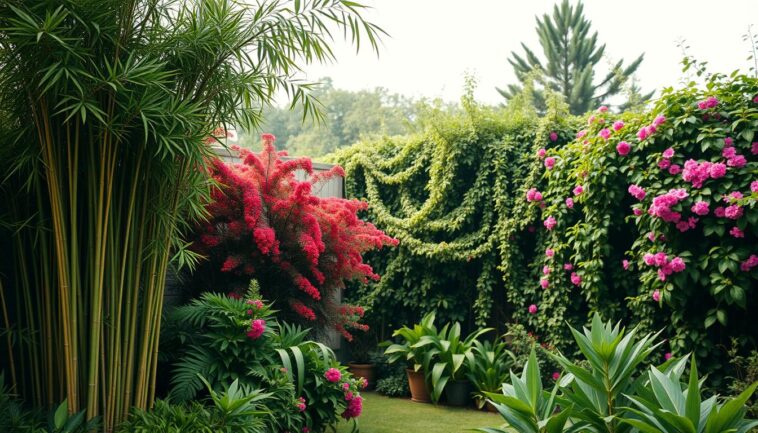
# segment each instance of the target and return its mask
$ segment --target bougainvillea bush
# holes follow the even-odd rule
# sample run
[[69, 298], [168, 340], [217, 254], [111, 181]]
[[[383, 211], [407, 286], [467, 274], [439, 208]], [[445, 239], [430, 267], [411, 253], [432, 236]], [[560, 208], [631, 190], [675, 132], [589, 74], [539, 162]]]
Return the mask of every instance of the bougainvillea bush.
[[170, 313], [164, 330], [165, 338], [163, 348], [164, 357], [170, 366], [171, 388], [169, 395], [173, 401], [191, 401], [203, 395], [208, 384], [213, 389], [222, 390], [234, 381], [250, 389], [255, 389], [265, 395], [266, 431], [322, 432], [342, 420], [355, 420], [362, 412], [362, 398], [359, 393], [365, 386], [364, 380], [352, 377], [345, 367], [339, 364], [332, 350], [318, 342], [306, 340], [307, 330], [277, 321], [272, 305], [261, 300], [256, 290], [249, 290], [240, 297], [208, 292], [184, 306], [179, 307]]
[[710, 75], [704, 88], [691, 84], [682, 90], [667, 89], [647, 113], [617, 115], [602, 107], [588, 117], [586, 126], [576, 134], [576, 140], [564, 147], [535, 151], [533, 170], [522, 190], [524, 195], [516, 212], [533, 217], [512, 220], [510, 235], [518, 240], [536, 236], [538, 241], [533, 251], [513, 253], [503, 264], [506, 278], [512, 278], [506, 289], [511, 302], [519, 305], [515, 318], [561, 347], [570, 336], [560, 330], [563, 321], [581, 322], [591, 310], [619, 319], [626, 317], [651, 329], [663, 329], [669, 340], [658, 356], [694, 352], [710, 371], [723, 371], [730, 335], [744, 348], [754, 346], [758, 335], [753, 312], [758, 311], [757, 285], [758, 267], [758, 151], [758, 80], [744, 76]]
[[[397, 244], [396, 240], [357, 217], [357, 212], [366, 209], [368, 203], [334, 197], [322, 198], [314, 195], [314, 189], [331, 177], [344, 175], [339, 165], [328, 171], [314, 174], [311, 161], [307, 158], [283, 159], [286, 153], [275, 151], [273, 135], [263, 134], [263, 152], [257, 153], [236, 147], [241, 163], [225, 163], [217, 159], [212, 166], [212, 176], [216, 183], [211, 202], [207, 208], [210, 218], [198, 230], [194, 249], [208, 259], [199, 266], [192, 278], [196, 287], [209, 287], [229, 293], [241, 293], [253, 277], [259, 281], [263, 296], [275, 302], [283, 318], [317, 328], [334, 327], [349, 339], [349, 328], [366, 330], [359, 322], [363, 308], [340, 304], [337, 300], [337, 291], [344, 287], [346, 281], [366, 281], [380, 279], [370, 266], [363, 262], [362, 255], [368, 251]], [[307, 180], [298, 180], [296, 173], [298, 169], [307, 174]]]

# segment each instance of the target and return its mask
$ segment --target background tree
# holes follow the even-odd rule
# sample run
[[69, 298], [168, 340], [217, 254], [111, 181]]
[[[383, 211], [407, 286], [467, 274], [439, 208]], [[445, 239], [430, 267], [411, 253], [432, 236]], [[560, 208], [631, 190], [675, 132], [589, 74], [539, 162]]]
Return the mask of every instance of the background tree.
[[[497, 89], [508, 101], [521, 92], [525, 83], [534, 78], [541, 86], [559, 93], [565, 98], [572, 114], [580, 114], [606, 102], [611, 97], [619, 93], [624, 89], [624, 85], [642, 62], [644, 54], [625, 67], [623, 59], [615, 63], [600, 81], [595, 81], [596, 67], [603, 58], [605, 51], [605, 45], [599, 45], [597, 32], [590, 34], [591, 22], [583, 15], [583, 5], [580, 1], [573, 7], [568, 0], [564, 0], [560, 5], [555, 4], [552, 16], [544, 14], [542, 18], [536, 17], [537, 25], [536, 29], [546, 61], [544, 62], [528, 47], [522, 43], [525, 54], [523, 57], [515, 52], [509, 60], [520, 83], [508, 85], [506, 89]], [[545, 110], [545, 94], [541, 89], [534, 89], [533, 96], [535, 104], [540, 111]], [[652, 96], [652, 92], [641, 96], [642, 101], [646, 101]], [[533, 71], [539, 72], [535, 79]]]

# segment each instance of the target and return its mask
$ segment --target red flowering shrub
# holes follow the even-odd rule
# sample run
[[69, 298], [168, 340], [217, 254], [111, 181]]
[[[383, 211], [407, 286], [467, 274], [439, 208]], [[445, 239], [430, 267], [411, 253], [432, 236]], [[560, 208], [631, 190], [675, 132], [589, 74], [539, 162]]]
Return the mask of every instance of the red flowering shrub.
[[[212, 193], [212, 201], [207, 207], [210, 218], [198, 230], [193, 248], [208, 258], [194, 274], [194, 279], [203, 287], [232, 292], [243, 291], [252, 277], [258, 280], [264, 297], [275, 301], [284, 315], [313, 327], [333, 326], [349, 339], [349, 328], [366, 330], [358, 321], [363, 314], [363, 308], [338, 305], [335, 294], [349, 280], [369, 281], [380, 278], [362, 259], [363, 253], [389, 245], [397, 245], [397, 241], [358, 217], [357, 212], [367, 208], [367, 202], [337, 198], [321, 198], [313, 195], [312, 189], [332, 177], [345, 175], [339, 165], [326, 172], [314, 174], [311, 161], [306, 158], [284, 160], [285, 152], [276, 152], [273, 143], [275, 139], [272, 134], [263, 134], [263, 152], [258, 153], [236, 148], [243, 162], [229, 165], [217, 159], [212, 165], [212, 176], [218, 185]], [[295, 177], [298, 170], [306, 172], [309, 178], [301, 182]]]

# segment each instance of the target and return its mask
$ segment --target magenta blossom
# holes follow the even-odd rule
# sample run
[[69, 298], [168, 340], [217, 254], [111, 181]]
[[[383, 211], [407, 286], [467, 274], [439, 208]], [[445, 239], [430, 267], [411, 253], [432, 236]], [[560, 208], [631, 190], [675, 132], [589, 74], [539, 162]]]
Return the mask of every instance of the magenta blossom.
[[581, 284], [582, 280], [581, 276], [574, 272], [572, 272], [570, 276], [570, 279], [573, 285], [579, 286]]
[[656, 289], [653, 293], [652, 296], [652, 297], [655, 302], [659, 302], [661, 298], [661, 296], [660, 291]]
[[540, 285], [543, 289], [547, 289], [548, 288], [550, 284], [548, 279], [544, 278], [542, 279], [540, 279]]
[[618, 131], [624, 127], [624, 122], [620, 120], [613, 122], [612, 129], [613, 127], [614, 131]]
[[543, 159], [546, 155], [546, 150], [545, 148], [541, 148], [537, 151], [537, 155], [539, 159]]
[[741, 263], [740, 268], [743, 272], [750, 272], [753, 267], [758, 266], [758, 255], [752, 254], [751, 254], [749, 258]]
[[730, 219], [735, 220], [739, 219], [743, 214], [743, 210], [741, 206], [737, 205], [729, 205], [731, 206], [727, 206], [724, 210], [724, 215], [725, 217]]
[[582, 138], [586, 135], [587, 131], [585, 130], [581, 130], [576, 134], [576, 138]]
[[758, 192], [758, 180], [751, 182], [750, 186], [751, 192]]
[[631, 147], [628, 142], [622, 141], [617, 144], [616, 149], [619, 155], [624, 156], [628, 155], [631, 149]]
[[624, 270], [628, 270], [630, 264], [629, 260], [625, 259], [623, 259], [622, 262], [622, 266]]
[[722, 156], [725, 158], [729, 159], [734, 157], [737, 155], [736, 150], [737, 152], [736, 148], [732, 147], [724, 147], [722, 151]]
[[565, 263], [563, 266], [563, 269], [567, 271], [569, 271], [573, 270], [574, 267], [573, 264], [569, 263]]
[[604, 128], [599, 132], [599, 136], [606, 140], [610, 137], [611, 133], [611, 132], [608, 128]]
[[571, 209], [574, 207], [574, 203], [573, 199], [569, 197], [565, 201], [565, 205], [566, 203], [567, 208]]
[[555, 163], [555, 158], [553, 157], [547, 157], [544, 162], [544, 164], [547, 169], [551, 169], [554, 167]]
[[578, 185], [573, 189], [573, 193], [576, 197], [577, 196], [581, 195], [584, 191], [584, 189], [582, 185]]
[[552, 375], [552, 379], [555, 381], [559, 380], [560, 378], [560, 373], [558, 372], [554, 372]]
[[662, 124], [666, 121], [666, 117], [662, 115], [658, 115], [654, 120], [653, 123], [656, 127], [661, 125]]
[[633, 210], [633, 214], [636, 216], [638, 216], [642, 215], [643, 212], [642, 209], [638, 208], [634, 208]]
[[724, 140], [724, 145], [725, 147], [729, 147], [733, 146], [734, 141], [732, 137], [725, 137]]
[[758, 142], [753, 142], [751, 145], [751, 153], [754, 155], [758, 155]]
[[691, 207], [691, 211], [696, 214], [701, 216], [706, 215], [709, 213], [709, 203], [708, 203], [704, 201], [698, 201]]
[[664, 359], [667, 361], [671, 359], [672, 358], [672, 354], [669, 352], [668, 352], [664, 354]]
[[549, 275], [551, 271], [550, 267], [548, 265], [544, 265], [542, 271], [544, 275]]
[[549, 137], [550, 141], [553, 142], [557, 141], [558, 137], [558, 135], [555, 131], [551, 131], [553, 132], [550, 132]]
[[637, 133], [637, 136], [640, 141], [645, 140], [648, 136], [647, 128], [646, 127], [642, 127]]
[[527, 202], [541, 201], [543, 197], [541, 193], [535, 188], [530, 188], [526, 193], [526, 198]]
[[545, 251], [545, 255], [548, 257], [553, 257], [554, 255], [554, 250], [547, 248]]
[[262, 319], [257, 319], [252, 321], [250, 330], [247, 332], [247, 336], [252, 339], [255, 340], [261, 337], [264, 332], [266, 328], [266, 322]]
[[670, 159], [663, 158], [659, 160], [657, 164], [660, 169], [666, 169], [670, 167], [671, 163]]
[[745, 157], [742, 155], [735, 155], [735, 156], [729, 159], [728, 158], [727, 164], [729, 167], [740, 168], [746, 165], [747, 161]]
[[557, 222], [554, 217], [550, 216], [543, 222], [543, 223], [547, 230], [549, 231], [553, 229], [556, 226]]
[[667, 159], [668, 159], [672, 158], [675, 154], [675, 152], [673, 148], [669, 147], [662, 153], [662, 156]]
[[340, 381], [341, 377], [341, 373], [338, 369], [334, 368], [329, 368], [324, 374], [324, 376], [329, 382], [336, 383]]
[[538, 309], [538, 308], [535, 304], [531, 304], [528, 308], [528, 312], [533, 315], [537, 313]]
[[669, 174], [674, 175], [676, 175], [680, 173], [681, 171], [681, 166], [680, 166], [676, 164], [672, 164], [668, 169]]
[[635, 184], [633, 184], [629, 186], [628, 191], [630, 194], [638, 200], [642, 200], [646, 197], [646, 192], [642, 188]]
[[729, 232], [732, 237], [737, 238], [743, 238], [744, 236], [744, 232], [736, 226], [734, 226]]
[[608, 107], [604, 105], [601, 105], [597, 110], [598, 112], [603, 113], [607, 112], [608, 111]]

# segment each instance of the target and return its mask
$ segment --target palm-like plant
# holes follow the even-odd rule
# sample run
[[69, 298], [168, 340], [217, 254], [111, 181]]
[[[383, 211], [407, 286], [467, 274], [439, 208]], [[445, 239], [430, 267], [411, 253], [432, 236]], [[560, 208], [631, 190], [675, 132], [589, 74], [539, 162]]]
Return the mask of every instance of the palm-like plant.
[[500, 390], [503, 383], [507, 382], [510, 369], [516, 361], [515, 355], [509, 350], [506, 342], [501, 339], [494, 342], [477, 340], [473, 341], [472, 350], [468, 353], [467, 358], [468, 379], [472, 382], [477, 391], [475, 395], [475, 399], [478, 407], [483, 407], [487, 398], [486, 393], [488, 392], [492, 393]]
[[85, 409], [88, 420], [103, 414], [103, 427], [108, 431], [134, 407], [147, 408], [154, 402], [158, 344], [166, 273], [170, 263], [190, 265], [198, 259], [183, 240], [183, 233], [204, 215], [208, 184], [205, 166], [212, 155], [206, 142], [217, 128], [238, 125], [253, 127], [260, 121], [261, 111], [283, 89], [312, 116], [318, 109], [308, 92], [313, 84], [296, 79], [301, 64], [334, 59], [330, 46], [334, 29], [340, 30], [357, 46], [365, 40], [375, 49], [381, 29], [361, 18], [362, 5], [348, 0], [262, 0], [246, 6], [233, 0], [15, 0], [0, 2], [0, 168], [0, 199], [10, 205], [4, 215], [0, 242], [12, 248], [14, 260], [3, 273], [8, 302], [17, 306], [10, 324], [26, 336], [17, 340], [8, 359], [11, 387], [35, 404], [46, 405], [67, 399], [70, 414]]
[[435, 353], [431, 352], [426, 344], [421, 345], [417, 344], [426, 336], [436, 336], [438, 332], [434, 324], [435, 316], [435, 312], [430, 312], [421, 319], [420, 324], [416, 324], [411, 328], [404, 326], [393, 333], [393, 337], [398, 337], [402, 340], [400, 343], [390, 344], [384, 352], [391, 364], [402, 360], [407, 364], [408, 368], [418, 371], [422, 370], [428, 372], [432, 360]]

